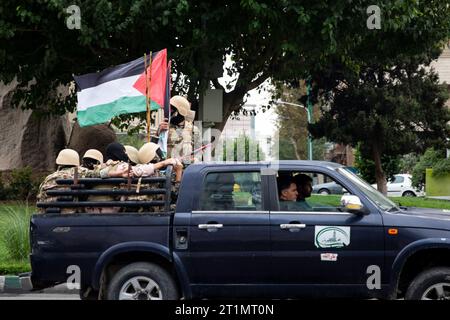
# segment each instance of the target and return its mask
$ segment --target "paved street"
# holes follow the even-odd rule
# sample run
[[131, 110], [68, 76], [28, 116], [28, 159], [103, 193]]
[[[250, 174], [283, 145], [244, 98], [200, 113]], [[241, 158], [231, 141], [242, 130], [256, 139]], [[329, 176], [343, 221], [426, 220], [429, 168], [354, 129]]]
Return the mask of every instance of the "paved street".
[[41, 292], [43, 293], [34, 293], [12, 294], [0, 294], [0, 300], [79, 300], [79, 295], [77, 294], [65, 294], [51, 293], [47, 293]]

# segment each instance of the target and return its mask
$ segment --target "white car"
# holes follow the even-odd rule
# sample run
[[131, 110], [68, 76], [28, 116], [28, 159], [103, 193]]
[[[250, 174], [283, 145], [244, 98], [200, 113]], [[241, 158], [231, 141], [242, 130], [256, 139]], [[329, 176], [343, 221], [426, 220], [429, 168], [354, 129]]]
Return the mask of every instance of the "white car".
[[[418, 196], [424, 196], [423, 192], [417, 189], [412, 186], [412, 176], [409, 174], [394, 174], [394, 180], [387, 182], [387, 195], [395, 197], [396, 196], [409, 196], [413, 197]], [[376, 190], [378, 185], [374, 184], [372, 185]]]

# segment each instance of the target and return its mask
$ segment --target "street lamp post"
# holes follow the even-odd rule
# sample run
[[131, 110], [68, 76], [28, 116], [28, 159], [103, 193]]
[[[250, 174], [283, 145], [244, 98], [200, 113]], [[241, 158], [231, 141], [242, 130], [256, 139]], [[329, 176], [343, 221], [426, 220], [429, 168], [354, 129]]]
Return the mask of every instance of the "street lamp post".
[[[307, 120], [308, 124], [311, 124], [312, 122], [312, 109], [309, 105], [309, 103], [308, 102], [308, 107], [303, 106], [305, 105], [297, 104], [294, 103], [278, 100], [275, 102], [278, 104], [282, 104], [300, 107], [301, 108], [307, 111]], [[312, 160], [313, 156], [312, 145], [312, 140], [311, 136], [308, 131], [308, 136], [307, 140], [308, 146], [308, 159], [311, 160]]]

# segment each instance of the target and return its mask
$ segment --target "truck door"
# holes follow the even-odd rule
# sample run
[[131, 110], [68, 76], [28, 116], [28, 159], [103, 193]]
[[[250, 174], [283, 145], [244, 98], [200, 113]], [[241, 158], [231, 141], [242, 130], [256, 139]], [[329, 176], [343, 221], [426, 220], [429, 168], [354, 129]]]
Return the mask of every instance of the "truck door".
[[[192, 286], [193, 292], [208, 292], [208, 295], [220, 295], [221, 289], [232, 290], [241, 286], [251, 291], [251, 285], [261, 284], [269, 281], [270, 270], [268, 266], [270, 261], [269, 214], [265, 207], [265, 199], [264, 184], [259, 167], [254, 170], [214, 171], [207, 172], [204, 176], [202, 190], [191, 190], [199, 195], [193, 199], [195, 209], [190, 216], [188, 239], [188, 257], [187, 270]], [[236, 295], [245, 294], [245, 290], [237, 290]]]
[[[305, 202], [300, 205], [279, 200], [279, 188], [281, 179], [290, 179], [299, 174], [304, 174], [312, 179], [312, 185], [321, 181], [320, 176], [325, 174], [330, 179], [342, 185], [351, 195], [355, 191], [350, 184], [344, 182], [334, 170], [324, 171], [318, 169], [313, 171], [310, 167], [290, 168], [278, 171], [277, 175], [273, 175], [270, 184], [270, 194], [273, 195], [270, 216], [270, 222], [272, 261], [272, 274], [274, 283], [280, 286], [286, 294], [331, 295], [359, 294], [368, 292], [366, 284], [369, 277], [375, 268], [383, 269], [384, 255], [383, 228], [380, 212], [371, 209], [368, 215], [359, 215], [340, 211], [340, 195], [326, 195], [312, 194], [305, 198]], [[367, 209], [372, 207], [368, 204], [366, 199], [360, 197]], [[303, 179], [293, 179], [298, 182]]]

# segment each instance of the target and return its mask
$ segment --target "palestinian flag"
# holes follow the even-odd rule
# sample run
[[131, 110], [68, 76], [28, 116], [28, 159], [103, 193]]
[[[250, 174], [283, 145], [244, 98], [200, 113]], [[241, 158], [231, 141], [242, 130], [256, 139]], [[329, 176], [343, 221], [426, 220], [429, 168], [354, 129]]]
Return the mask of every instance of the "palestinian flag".
[[[92, 73], [74, 77], [77, 87], [77, 116], [79, 124], [82, 127], [105, 123], [115, 116], [131, 113], [146, 112], [146, 101], [145, 97], [146, 85], [144, 61], [144, 56], [133, 61], [117, 66], [109, 68], [97, 73]], [[151, 100], [150, 106], [152, 111], [166, 106], [167, 90], [167, 49], [152, 54], [151, 75], [151, 84], [149, 80], [150, 91], [149, 96]], [[147, 75], [150, 79], [149, 55], [147, 56]]]

